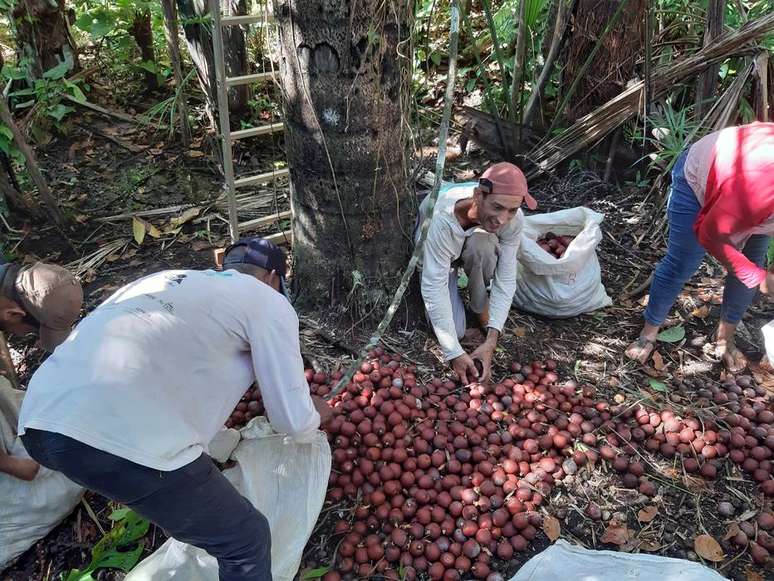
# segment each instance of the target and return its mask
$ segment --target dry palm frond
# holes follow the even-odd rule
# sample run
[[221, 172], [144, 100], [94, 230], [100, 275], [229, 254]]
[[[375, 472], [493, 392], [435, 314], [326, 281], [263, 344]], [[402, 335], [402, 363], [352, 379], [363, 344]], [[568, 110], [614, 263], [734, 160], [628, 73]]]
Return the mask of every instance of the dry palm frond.
[[[642, 100], [644, 96], [644, 84], [642, 81], [633, 85], [619, 95], [580, 119], [560, 135], [550, 140], [530, 153], [527, 158], [537, 165], [537, 169], [530, 171], [528, 177], [550, 170], [576, 152], [600, 140], [611, 131], [638, 113], [642, 108]], [[679, 81], [696, 75], [708, 66], [731, 56], [740, 54], [748, 51], [748, 45], [774, 30], [774, 13], [747, 23], [737, 30], [729, 32], [719, 37], [689, 57], [654, 70], [651, 78], [653, 97], [664, 95]]]
[[110, 242], [100, 247], [94, 252], [80, 259], [64, 265], [75, 277], [82, 277], [88, 273], [97, 270], [112, 254], [123, 252], [129, 244], [129, 239], [122, 238]]

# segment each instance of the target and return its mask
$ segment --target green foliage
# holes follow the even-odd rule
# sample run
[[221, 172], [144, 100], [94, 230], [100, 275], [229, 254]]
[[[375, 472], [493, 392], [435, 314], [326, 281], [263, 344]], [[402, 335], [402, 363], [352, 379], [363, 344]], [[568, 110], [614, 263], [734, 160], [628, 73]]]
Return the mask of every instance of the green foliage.
[[144, 546], [141, 540], [147, 533], [149, 529], [149, 522], [143, 519], [135, 512], [127, 508], [123, 508], [113, 511], [109, 518], [114, 522], [113, 528], [92, 548], [92, 557], [88, 566], [84, 570], [75, 569], [70, 571], [63, 581], [94, 581], [92, 574], [99, 569], [112, 568], [127, 572], [131, 570], [140, 559]]
[[134, 74], [144, 71], [155, 73], [160, 82], [172, 75], [169, 67], [140, 59], [134, 39], [130, 34], [136, 14], [141, 11], [150, 10], [155, 53], [165, 54], [164, 23], [160, 3], [147, 0], [114, 0], [110, 2], [104, 2], [97, 0], [75, 0], [77, 17], [75, 23], [75, 28], [87, 36], [92, 43], [109, 53], [113, 68], [119, 75], [123, 72]]
[[[50, 138], [49, 130], [53, 129], [64, 133], [64, 118], [75, 110], [69, 100], [81, 103], [87, 101], [83, 89], [89, 88], [79, 80], [74, 81], [64, 78], [70, 69], [68, 63], [62, 61], [60, 64], [44, 72], [41, 79], [27, 78], [22, 68], [4, 67], [2, 73], [3, 80], [17, 80], [26, 78], [27, 87], [11, 92], [9, 96], [16, 99], [15, 110], [31, 108], [32, 114], [31, 134], [40, 143], [46, 143]], [[0, 150], [14, 155], [9, 141], [0, 133]], [[7, 130], [4, 135], [10, 134], [9, 128], [1, 127]]]
[[670, 169], [680, 154], [701, 132], [701, 123], [695, 120], [692, 115], [693, 106], [684, 106], [676, 109], [671, 99], [667, 99], [659, 108], [658, 112], [647, 117], [647, 125], [651, 130], [651, 135], [643, 135], [641, 126], [628, 136], [631, 141], [639, 141], [643, 140], [651, 144], [655, 151], [650, 154], [650, 167], [661, 171]]
[[685, 328], [679, 325], [674, 327], [669, 328], [662, 331], [657, 335], [657, 340], [660, 341], [670, 343], [676, 343], [682, 341], [685, 337]]

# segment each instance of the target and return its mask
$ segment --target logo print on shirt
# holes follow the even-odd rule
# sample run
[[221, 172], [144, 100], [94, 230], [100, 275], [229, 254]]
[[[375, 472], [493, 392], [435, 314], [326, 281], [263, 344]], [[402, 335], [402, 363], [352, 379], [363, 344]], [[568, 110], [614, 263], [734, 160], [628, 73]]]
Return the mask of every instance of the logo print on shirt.
[[186, 274], [180, 274], [174, 276], [168, 277], [168, 281], [175, 284], [180, 285], [187, 276]]

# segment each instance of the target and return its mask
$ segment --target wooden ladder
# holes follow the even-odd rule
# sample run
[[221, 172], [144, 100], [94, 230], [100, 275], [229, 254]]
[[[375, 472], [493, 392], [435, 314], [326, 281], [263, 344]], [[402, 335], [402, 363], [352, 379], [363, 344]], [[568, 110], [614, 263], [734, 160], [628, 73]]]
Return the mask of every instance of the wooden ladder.
[[[238, 219], [238, 211], [236, 195], [236, 189], [273, 181], [288, 174], [288, 168], [279, 169], [258, 174], [235, 178], [233, 159], [233, 143], [238, 140], [281, 132], [284, 128], [284, 123], [280, 122], [234, 131], [230, 130], [230, 115], [228, 97], [228, 89], [237, 86], [273, 80], [274, 72], [266, 72], [230, 77], [226, 76], [223, 28], [230, 26], [255, 25], [266, 26], [272, 24], [267, 7], [265, 15], [256, 14], [244, 15], [222, 15], [221, 10], [221, 0], [208, 0], [213, 24], [213, 50], [217, 87], [217, 99], [219, 114], [219, 127], [224, 173], [224, 191], [228, 204], [229, 233], [232, 243], [237, 241], [241, 230], [265, 224], [288, 217], [289, 211], [239, 224]], [[290, 236], [290, 232], [281, 232], [268, 237], [276, 243], [280, 243]]]

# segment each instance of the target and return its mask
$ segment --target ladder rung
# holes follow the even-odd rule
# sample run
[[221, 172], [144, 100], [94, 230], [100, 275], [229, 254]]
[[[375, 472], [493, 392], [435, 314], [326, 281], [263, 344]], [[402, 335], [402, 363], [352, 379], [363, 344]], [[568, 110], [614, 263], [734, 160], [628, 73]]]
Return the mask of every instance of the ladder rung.
[[230, 136], [232, 140], [236, 140], [278, 132], [283, 130], [285, 124], [281, 123], [274, 123], [255, 127], [231, 132]]
[[292, 244], [292, 231], [288, 229], [288, 231], [276, 233], [263, 238], [277, 245]]
[[240, 231], [246, 230], [273, 223], [273, 222], [283, 220], [291, 217], [291, 211], [287, 210], [279, 213], [240, 223], [239, 223], [238, 227]]
[[227, 87], [230, 87], [258, 82], [266, 80], [270, 80], [274, 77], [272, 72], [264, 72], [262, 73], [252, 74], [226, 78], [226, 83]]
[[234, 181], [234, 187], [236, 188], [250, 186], [256, 184], [269, 182], [280, 177], [287, 176], [289, 172], [287, 168], [283, 168], [270, 172], [239, 178]]
[[268, 21], [264, 15], [253, 14], [251, 15], [221, 16], [221, 26], [241, 25], [245, 25], [259, 23], [268, 23]]

